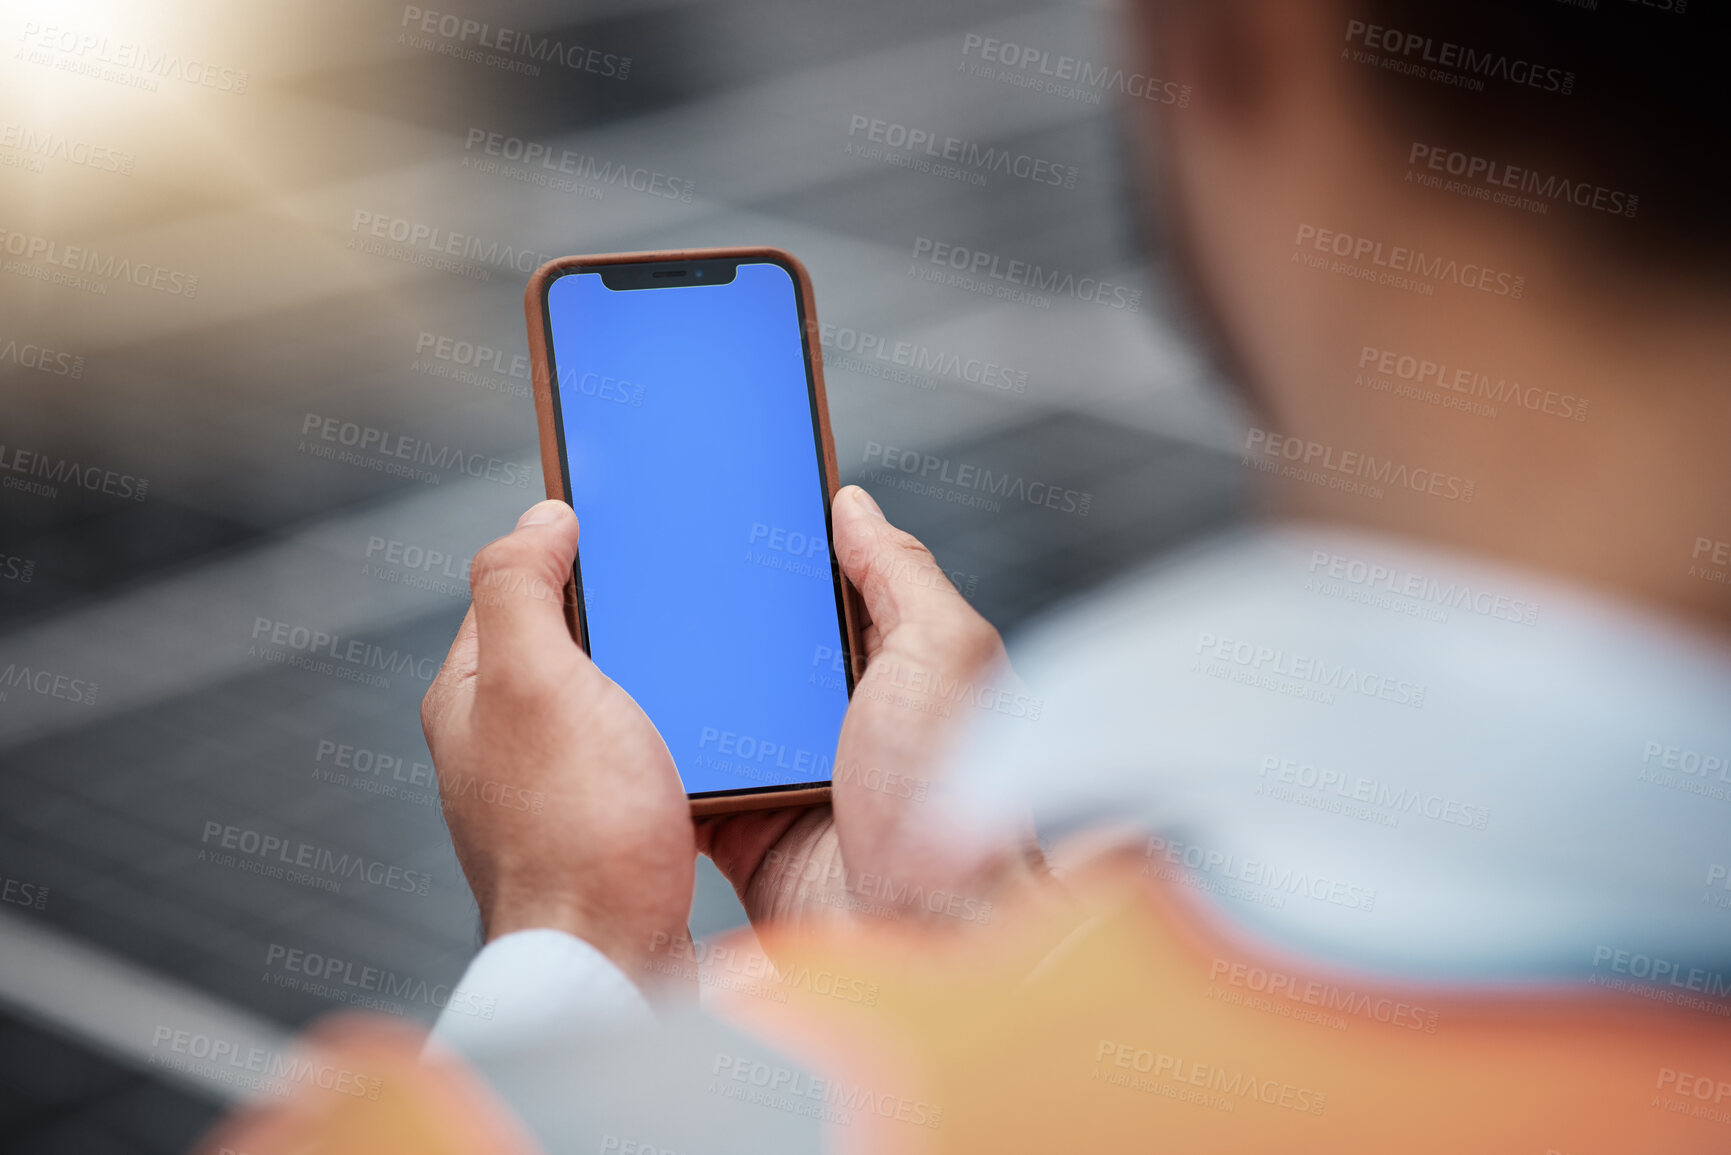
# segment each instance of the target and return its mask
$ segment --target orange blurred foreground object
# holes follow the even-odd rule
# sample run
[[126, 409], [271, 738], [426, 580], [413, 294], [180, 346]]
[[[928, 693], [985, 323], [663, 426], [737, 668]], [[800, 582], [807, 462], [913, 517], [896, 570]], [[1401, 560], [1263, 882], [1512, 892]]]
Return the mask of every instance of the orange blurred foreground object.
[[[843, 1125], [833, 1128], [844, 1150], [993, 1152], [1150, 1151], [1192, 1152], [1603, 1155], [1731, 1152], [1731, 1024], [1719, 1016], [1592, 988], [1485, 995], [1391, 986], [1318, 971], [1237, 941], [1186, 901], [1125, 869], [1072, 885], [1079, 911], [1013, 914], [986, 927], [852, 931], [819, 942], [765, 939], [787, 1000], [731, 994], [723, 1013], [834, 1076], [823, 1089], [792, 1087], [823, 1100]], [[773, 1097], [778, 1072], [750, 1070], [722, 1074]]]
[[534, 1155], [539, 1149], [477, 1077], [454, 1059], [421, 1062], [422, 1033], [381, 1015], [345, 1014], [321, 1022], [302, 1038], [294, 1055], [276, 1067], [281, 1076], [265, 1087], [278, 1101], [263, 1100], [242, 1109], [206, 1137], [199, 1155]]
[[[743, 1055], [717, 1055], [708, 1093], [826, 1120], [833, 1145], [842, 1152], [1008, 1152], [1133, 1151], [1443, 1155], [1698, 1155], [1731, 1151], [1731, 1024], [1717, 1004], [1686, 1008], [1592, 987], [1468, 995], [1330, 974], [1240, 940], [1177, 895], [1129, 871], [1097, 871], [1070, 886], [1074, 907], [1000, 908], [989, 925], [863, 927], [802, 940], [766, 938], [776, 966], [731, 947], [706, 952], [706, 965], [743, 969], [765, 981], [707, 983], [725, 1014], [821, 1073]], [[280, 1100], [244, 1110], [207, 1140], [202, 1155], [532, 1155], [537, 1146], [475, 1076], [454, 1059], [420, 1062], [420, 1035], [391, 1020], [346, 1015], [317, 1027], [265, 1088]]]

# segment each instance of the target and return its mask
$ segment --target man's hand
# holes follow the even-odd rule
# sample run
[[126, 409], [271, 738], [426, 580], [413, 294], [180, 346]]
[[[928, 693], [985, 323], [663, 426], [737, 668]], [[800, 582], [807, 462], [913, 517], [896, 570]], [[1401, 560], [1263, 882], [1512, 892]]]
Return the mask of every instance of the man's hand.
[[919, 540], [890, 524], [865, 490], [851, 485], [839, 491], [831, 507], [837, 555], [846, 576], [861, 593], [870, 621], [864, 631], [866, 665], [846, 714], [836, 755], [831, 808], [750, 812], [707, 820], [698, 826], [698, 844], [732, 882], [753, 922], [776, 921], [785, 925], [818, 924], [852, 914], [944, 914], [976, 922], [1008, 886], [1043, 886], [1048, 878], [1030, 836], [1011, 836], [987, 845], [963, 844], [928, 822], [936, 790], [933, 774], [982, 702], [992, 707], [1009, 694], [1007, 714], [1037, 712], [1009, 667], [999, 634], [960, 595]]
[[472, 606], [422, 706], [422, 722], [439, 778], [442, 804], [458, 858], [480, 908], [488, 941], [516, 930], [545, 927], [571, 932], [603, 952], [640, 986], [654, 946], [684, 941], [694, 882], [695, 851], [688, 803], [668, 749], [641, 707], [595, 666], [570, 637], [564, 615], [564, 593], [577, 548], [578, 523], [565, 503], [546, 500], [525, 513], [513, 532], [482, 549], [471, 564]]

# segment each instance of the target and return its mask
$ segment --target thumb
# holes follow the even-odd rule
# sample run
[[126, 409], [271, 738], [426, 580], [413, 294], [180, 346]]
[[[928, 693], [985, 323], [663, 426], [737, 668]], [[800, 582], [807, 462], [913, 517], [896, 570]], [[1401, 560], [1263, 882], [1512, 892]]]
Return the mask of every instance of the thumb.
[[871, 621], [883, 637], [901, 625], [913, 622], [932, 622], [976, 614], [960, 595], [928, 549], [913, 535], [890, 524], [868, 492], [852, 484], [839, 490], [831, 507], [837, 556], [844, 573], [861, 594]]
[[492, 542], [477, 553], [471, 565], [471, 586], [479, 652], [478, 674], [485, 681], [510, 682], [520, 678], [539, 682], [554, 671], [557, 664], [569, 662], [573, 646], [565, 619], [566, 589], [573, 572], [578, 540], [578, 524], [571, 506], [550, 499], [528, 509], [511, 533]]

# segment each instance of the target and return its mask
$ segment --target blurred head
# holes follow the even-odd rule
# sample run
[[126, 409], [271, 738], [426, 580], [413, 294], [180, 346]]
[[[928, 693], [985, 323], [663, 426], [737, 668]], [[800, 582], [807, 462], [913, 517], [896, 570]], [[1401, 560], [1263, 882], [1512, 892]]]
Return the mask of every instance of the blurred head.
[[1731, 220], [1720, 210], [1727, 100], [1717, 77], [1717, 14], [1608, 0], [1591, 9], [1551, 0], [1146, 0], [1134, 9], [1132, 36], [1144, 71], [1192, 86], [1187, 107], [1150, 105], [1140, 128], [1144, 185], [1218, 352], [1253, 408], [1245, 455], [1260, 464], [1322, 466], [1325, 483], [1353, 453], [1443, 479], [1442, 492], [1383, 486], [1382, 497], [1289, 477], [1272, 483], [1269, 502], [1285, 514], [1352, 522], [1510, 558], [1698, 615], [1726, 616], [1724, 589], [1681, 580], [1692, 544], [1703, 535], [1731, 536], [1728, 292]]

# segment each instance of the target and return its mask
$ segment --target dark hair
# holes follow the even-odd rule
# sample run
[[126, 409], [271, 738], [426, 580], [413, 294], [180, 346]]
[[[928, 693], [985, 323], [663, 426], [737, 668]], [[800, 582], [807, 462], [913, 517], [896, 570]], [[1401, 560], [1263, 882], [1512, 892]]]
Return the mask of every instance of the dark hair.
[[[1619, 200], [1602, 195], [1600, 211], [1583, 211], [1552, 203], [1545, 226], [1587, 234], [1629, 256], [1696, 265], [1721, 277], [1731, 270], [1731, 215], [1726, 206], [1731, 93], [1726, 80], [1731, 53], [1724, 0], [1348, 0], [1346, 49], [1376, 54], [1359, 60], [1385, 114], [1422, 140], [1578, 185], [1621, 193]], [[1386, 30], [1374, 47], [1365, 43], [1373, 26]], [[1353, 20], [1364, 26], [1352, 40]]]

